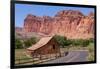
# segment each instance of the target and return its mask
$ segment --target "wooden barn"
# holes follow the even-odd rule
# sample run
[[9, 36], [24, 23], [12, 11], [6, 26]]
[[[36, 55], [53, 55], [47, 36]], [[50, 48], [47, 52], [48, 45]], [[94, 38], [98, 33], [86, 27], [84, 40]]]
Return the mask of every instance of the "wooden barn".
[[40, 41], [28, 48], [27, 49], [27, 53], [33, 57], [33, 58], [38, 57], [39, 59], [43, 59], [44, 57], [47, 58], [56, 57], [56, 58], [61, 56], [60, 47], [59, 43], [52, 37], [48, 36], [50, 37], [44, 37], [39, 40]]

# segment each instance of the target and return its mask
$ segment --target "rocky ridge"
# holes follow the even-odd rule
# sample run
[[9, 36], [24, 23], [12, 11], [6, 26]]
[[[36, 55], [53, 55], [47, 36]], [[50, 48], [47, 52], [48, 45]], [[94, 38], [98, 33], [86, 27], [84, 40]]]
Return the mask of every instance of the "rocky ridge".
[[31, 32], [42, 33], [46, 35], [55, 35], [55, 34], [59, 35], [64, 36], [70, 39], [81, 39], [79, 38], [83, 39], [92, 38], [94, 37], [94, 23], [95, 25], [94, 21], [95, 23], [94, 18], [94, 14], [93, 12], [89, 12], [91, 13], [87, 15], [84, 15], [82, 12], [74, 10], [61, 10], [63, 11], [59, 11], [54, 17], [46, 16], [41, 17], [29, 14], [27, 16], [24, 21], [24, 25], [23, 30], [25, 32]]

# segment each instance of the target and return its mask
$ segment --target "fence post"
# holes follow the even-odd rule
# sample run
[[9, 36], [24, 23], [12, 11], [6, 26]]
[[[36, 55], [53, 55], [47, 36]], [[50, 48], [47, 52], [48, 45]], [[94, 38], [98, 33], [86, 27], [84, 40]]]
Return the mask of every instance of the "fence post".
[[19, 57], [19, 65], [20, 63], [20, 55]]

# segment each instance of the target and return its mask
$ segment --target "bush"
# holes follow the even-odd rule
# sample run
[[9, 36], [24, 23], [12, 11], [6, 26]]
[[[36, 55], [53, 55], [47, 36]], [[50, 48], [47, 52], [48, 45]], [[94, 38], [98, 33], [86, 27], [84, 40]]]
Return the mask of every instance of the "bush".
[[94, 38], [90, 38], [89, 41], [90, 43], [94, 43]]
[[90, 61], [94, 61], [95, 57], [94, 59], [94, 52], [95, 50], [94, 46], [95, 48], [94, 43], [90, 43], [87, 48], [88, 48], [89, 52], [88, 60]]
[[26, 47], [27, 47], [31, 46], [37, 42], [36, 37], [33, 37], [29, 39], [24, 41], [25, 48]]
[[82, 41], [83, 40], [74, 40], [76, 39], [72, 40], [72, 44], [73, 46], [77, 46], [81, 45]]
[[72, 45], [73, 46], [80, 46], [85, 47], [89, 45], [89, 44], [94, 42], [94, 39], [93, 38], [87, 39], [67, 39], [66, 37], [58, 35], [55, 35], [54, 37], [61, 46], [63, 47]]
[[90, 40], [83, 40], [82, 45], [84, 47], [88, 46], [90, 42], [88, 41]]
[[68, 46], [72, 44], [72, 41], [70, 39], [66, 39], [65, 44], [65, 46]]
[[20, 39], [15, 39], [15, 48], [18, 49], [22, 49], [23, 48], [23, 44]]
[[71, 42], [70, 40], [67, 40], [67, 38], [63, 36], [57, 35], [54, 36], [54, 37], [57, 41], [62, 47], [68, 46], [72, 43]]
[[72, 45], [75, 46], [81, 46], [85, 47], [85, 46], [89, 45], [90, 41], [89, 43], [89, 40], [85, 39], [76, 39], [72, 40]]

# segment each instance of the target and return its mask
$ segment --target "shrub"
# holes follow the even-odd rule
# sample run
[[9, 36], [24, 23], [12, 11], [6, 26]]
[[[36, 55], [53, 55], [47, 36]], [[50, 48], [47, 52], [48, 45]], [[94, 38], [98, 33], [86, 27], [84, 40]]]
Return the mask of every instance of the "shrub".
[[93, 43], [94, 42], [94, 38], [90, 38], [89, 41], [91, 43]]
[[72, 45], [73, 46], [80, 46], [85, 47], [89, 45], [89, 44], [94, 42], [94, 39], [93, 38], [87, 39], [67, 39], [66, 37], [58, 35], [55, 35], [54, 37], [61, 46], [63, 47]]
[[36, 42], [36, 37], [33, 37], [29, 39], [24, 41], [25, 48], [26, 47], [28, 47], [36, 43], [37, 41]]
[[20, 39], [15, 39], [15, 47], [16, 49], [20, 49], [23, 48], [23, 44]]
[[70, 40], [67, 40], [67, 38], [63, 36], [57, 35], [54, 36], [54, 37], [57, 41], [62, 47], [68, 46], [72, 43], [71, 42]]
[[85, 39], [76, 39], [72, 40], [72, 45], [75, 46], [81, 46], [85, 47], [85, 46], [89, 45], [90, 41], [89, 43], [89, 40]]
[[90, 42], [88, 41], [90, 40], [83, 40], [82, 45], [84, 47], [88, 46]]

